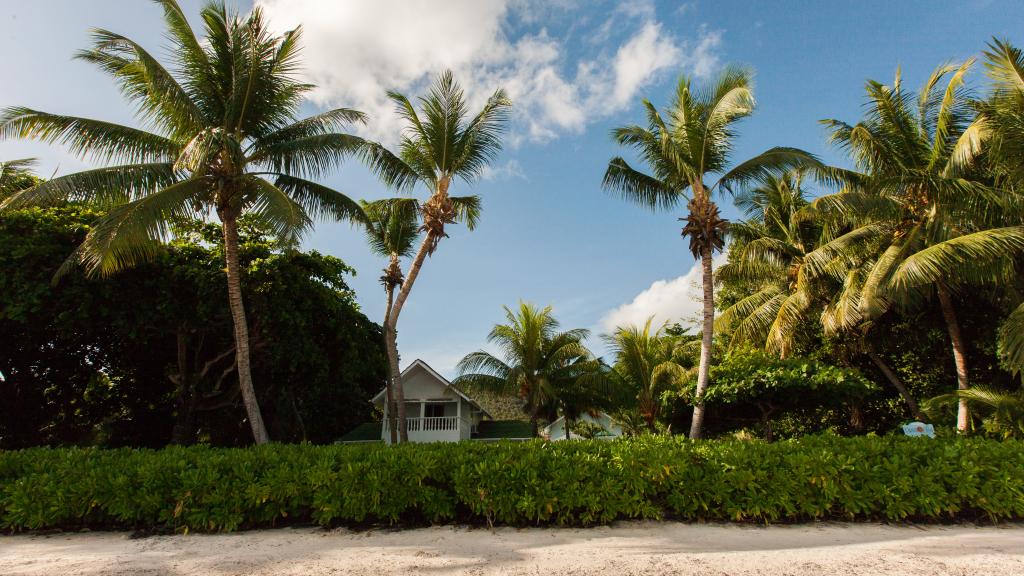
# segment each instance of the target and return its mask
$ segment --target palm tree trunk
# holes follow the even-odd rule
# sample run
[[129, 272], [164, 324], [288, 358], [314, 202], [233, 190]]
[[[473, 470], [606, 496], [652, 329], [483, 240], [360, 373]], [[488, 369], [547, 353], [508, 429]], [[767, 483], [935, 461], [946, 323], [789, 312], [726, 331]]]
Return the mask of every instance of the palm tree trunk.
[[389, 326], [385, 328], [387, 355], [388, 353], [390, 387], [388, 391], [390, 439], [392, 443], [408, 441], [408, 433], [406, 423], [406, 404], [404, 400], [404, 388], [401, 377], [399, 363], [399, 357], [397, 345], [397, 336], [393, 327]]
[[[939, 285], [937, 291], [942, 311], [952, 343], [954, 358], [957, 372], [958, 390], [967, 390], [969, 386], [968, 373], [966, 361], [966, 348], [957, 318], [951, 295], [945, 286]], [[970, 421], [968, 405], [965, 399], [961, 398], [958, 404], [957, 429], [959, 433], [967, 432]]]
[[258, 445], [268, 443], [270, 439], [262, 418], [252, 382], [251, 371], [248, 326], [244, 307], [240, 282], [239, 241], [236, 217], [222, 217], [226, 264], [229, 304], [233, 319], [236, 356], [236, 364], [239, 376], [239, 384], [244, 404], [253, 434], [254, 440]]
[[392, 311], [394, 292], [394, 286], [389, 285], [386, 289], [387, 301], [384, 319], [384, 336], [386, 352], [388, 359], [388, 374], [385, 387], [386, 397], [387, 424], [390, 437], [390, 444], [398, 443], [397, 418], [397, 408], [394, 398], [395, 381], [399, 379], [397, 349], [392, 343], [397, 339], [392, 337], [392, 332], [389, 321]]
[[[417, 253], [413, 260], [392, 308], [386, 329], [390, 340], [389, 347], [393, 352], [395, 357], [392, 361], [392, 371], [397, 373], [397, 345], [396, 332], [399, 316], [434, 241], [433, 234], [428, 232], [425, 236]], [[403, 387], [400, 377], [394, 379], [394, 400], [397, 404], [397, 413], [400, 441], [404, 443], [408, 441], [406, 425], [406, 412]]]
[[916, 401], [898, 376], [870, 346], [867, 350], [867, 355], [898, 392], [908, 407], [913, 417], [918, 420], [925, 420]]
[[714, 291], [712, 261], [712, 248], [709, 244], [701, 249], [702, 278], [703, 290], [703, 317], [701, 351], [698, 372], [695, 403], [689, 438], [700, 439], [705, 411], [703, 396], [708, 384], [713, 340], [714, 306]]

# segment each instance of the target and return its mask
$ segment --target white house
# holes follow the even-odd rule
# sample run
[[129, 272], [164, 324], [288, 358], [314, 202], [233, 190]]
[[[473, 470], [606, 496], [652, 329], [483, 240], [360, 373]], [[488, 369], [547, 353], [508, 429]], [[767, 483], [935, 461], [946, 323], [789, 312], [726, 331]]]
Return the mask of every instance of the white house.
[[[621, 426], [614, 421], [609, 415], [603, 412], [597, 412], [594, 414], [585, 413], [575, 422], [585, 422], [597, 426], [602, 430], [593, 437], [596, 439], [608, 440], [621, 437], [623, 433]], [[560, 417], [543, 429], [542, 434], [544, 437], [552, 441], [557, 441], [566, 440], [565, 417]], [[569, 434], [570, 439], [576, 439], [581, 438], [570, 429]]]
[[[416, 359], [401, 374], [406, 408], [408, 437], [411, 442], [426, 442], [470, 440], [477, 432], [482, 419], [492, 417], [478, 403], [453, 386], [449, 381], [421, 360]], [[382, 409], [384, 416], [379, 439], [389, 443], [390, 437], [385, 390], [381, 390], [371, 401]]]

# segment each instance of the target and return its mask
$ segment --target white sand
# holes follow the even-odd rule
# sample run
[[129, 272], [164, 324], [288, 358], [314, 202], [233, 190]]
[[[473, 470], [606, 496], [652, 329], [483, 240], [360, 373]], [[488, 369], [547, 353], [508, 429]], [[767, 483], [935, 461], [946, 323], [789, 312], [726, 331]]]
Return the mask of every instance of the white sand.
[[273, 575], [428, 574], [580, 576], [586, 574], [635, 575], [676, 574], [729, 575], [769, 574], [774, 575], [870, 574], [927, 575], [951, 574], [975, 576], [1024, 575], [1024, 525], [989, 527], [957, 526], [892, 526], [872, 524], [834, 524], [764, 527], [646, 522], [587, 529], [473, 529], [458, 527], [437, 527], [411, 530], [325, 531], [310, 528], [258, 531], [221, 535], [164, 536], [131, 540], [125, 533], [87, 533], [45, 536], [0, 536], [0, 575], [54, 575]]

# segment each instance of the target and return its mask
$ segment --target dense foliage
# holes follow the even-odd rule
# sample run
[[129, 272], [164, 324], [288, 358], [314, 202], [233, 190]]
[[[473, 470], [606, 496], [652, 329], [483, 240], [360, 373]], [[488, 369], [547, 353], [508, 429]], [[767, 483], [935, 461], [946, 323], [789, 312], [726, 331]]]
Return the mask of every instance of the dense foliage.
[[[91, 279], [72, 273], [54, 284], [52, 275], [88, 231], [98, 213], [78, 206], [8, 212], [0, 215], [0, 369], [0, 448], [53, 444], [95, 444], [109, 446], [159, 446], [171, 442], [245, 443], [249, 435], [234, 373], [231, 319], [223, 298], [225, 281], [219, 231], [215, 225], [179, 227], [177, 239], [155, 261], [107, 278]], [[341, 260], [316, 253], [284, 249], [243, 221], [241, 242], [242, 286], [251, 312], [254, 380], [269, 426], [281, 440], [331, 441], [370, 415], [367, 399], [381, 387], [386, 369], [381, 330], [359, 311], [343, 276], [352, 272]]]
[[89, 274], [107, 275], [156, 258], [175, 220], [216, 218], [222, 225], [227, 296], [233, 322], [236, 376], [254, 440], [261, 444], [270, 440], [254, 387], [248, 323], [242, 294], [239, 255], [239, 217], [256, 217], [279, 237], [296, 239], [311, 227], [314, 218], [361, 221], [364, 215], [357, 202], [317, 181], [365, 142], [340, 131], [366, 119], [362, 113], [343, 107], [300, 119], [302, 97], [315, 87], [300, 79], [301, 26], [276, 36], [256, 4], [245, 17], [222, 0], [210, 0], [200, 9], [201, 36], [175, 0], [156, 0], [163, 12], [164, 37], [170, 57], [161, 61], [131, 38], [99, 27], [91, 30], [91, 48], [76, 52], [76, 58], [91, 64], [110, 77], [133, 108], [137, 122], [132, 126], [14, 106], [0, 109], [0, 138], [29, 138], [66, 147], [70, 152], [100, 166], [46, 180], [1, 199], [0, 209], [51, 206], [70, 199], [107, 207], [74, 254]]
[[223, 531], [309, 521], [324, 525], [373, 522], [399, 523], [466, 521], [521, 525], [542, 523], [595, 524], [626, 518], [668, 518], [765, 522], [834, 519], [934, 520], [965, 519], [1024, 519], [1024, 447], [1019, 442], [976, 439], [939, 440], [880, 437], [843, 438], [824, 436], [772, 443], [732, 441], [697, 442], [657, 437], [615, 441], [541, 442], [486, 444], [469, 443], [396, 446], [336, 446], [276, 445], [243, 449], [173, 448], [158, 450], [37, 449], [0, 453], [0, 529], [17, 531], [56, 528], [124, 528]]
[[[715, 421], [720, 430], [756, 424], [757, 431], [770, 441], [780, 432], [786, 435], [816, 432], [829, 427], [838, 412], [840, 417], [857, 418], [859, 414], [859, 403], [879, 387], [854, 370], [842, 368], [809, 358], [793, 357], [783, 359], [760, 352], [746, 351], [730, 354], [711, 368], [711, 384], [705, 393], [705, 400], [716, 416]], [[695, 390], [695, 381], [683, 389], [684, 396], [692, 396]], [[852, 422], [854, 427], [861, 426], [860, 422]], [[844, 426], [841, 430], [848, 430], [850, 426]]]

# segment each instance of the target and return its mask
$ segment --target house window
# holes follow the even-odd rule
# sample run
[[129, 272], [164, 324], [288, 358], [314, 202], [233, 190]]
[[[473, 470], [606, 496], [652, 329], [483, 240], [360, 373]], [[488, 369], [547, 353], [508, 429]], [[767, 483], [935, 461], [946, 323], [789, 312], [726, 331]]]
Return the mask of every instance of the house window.
[[438, 417], [445, 417], [445, 405], [440, 403], [436, 403], [434, 404], [426, 404], [424, 407], [424, 413], [425, 417], [431, 418]]

